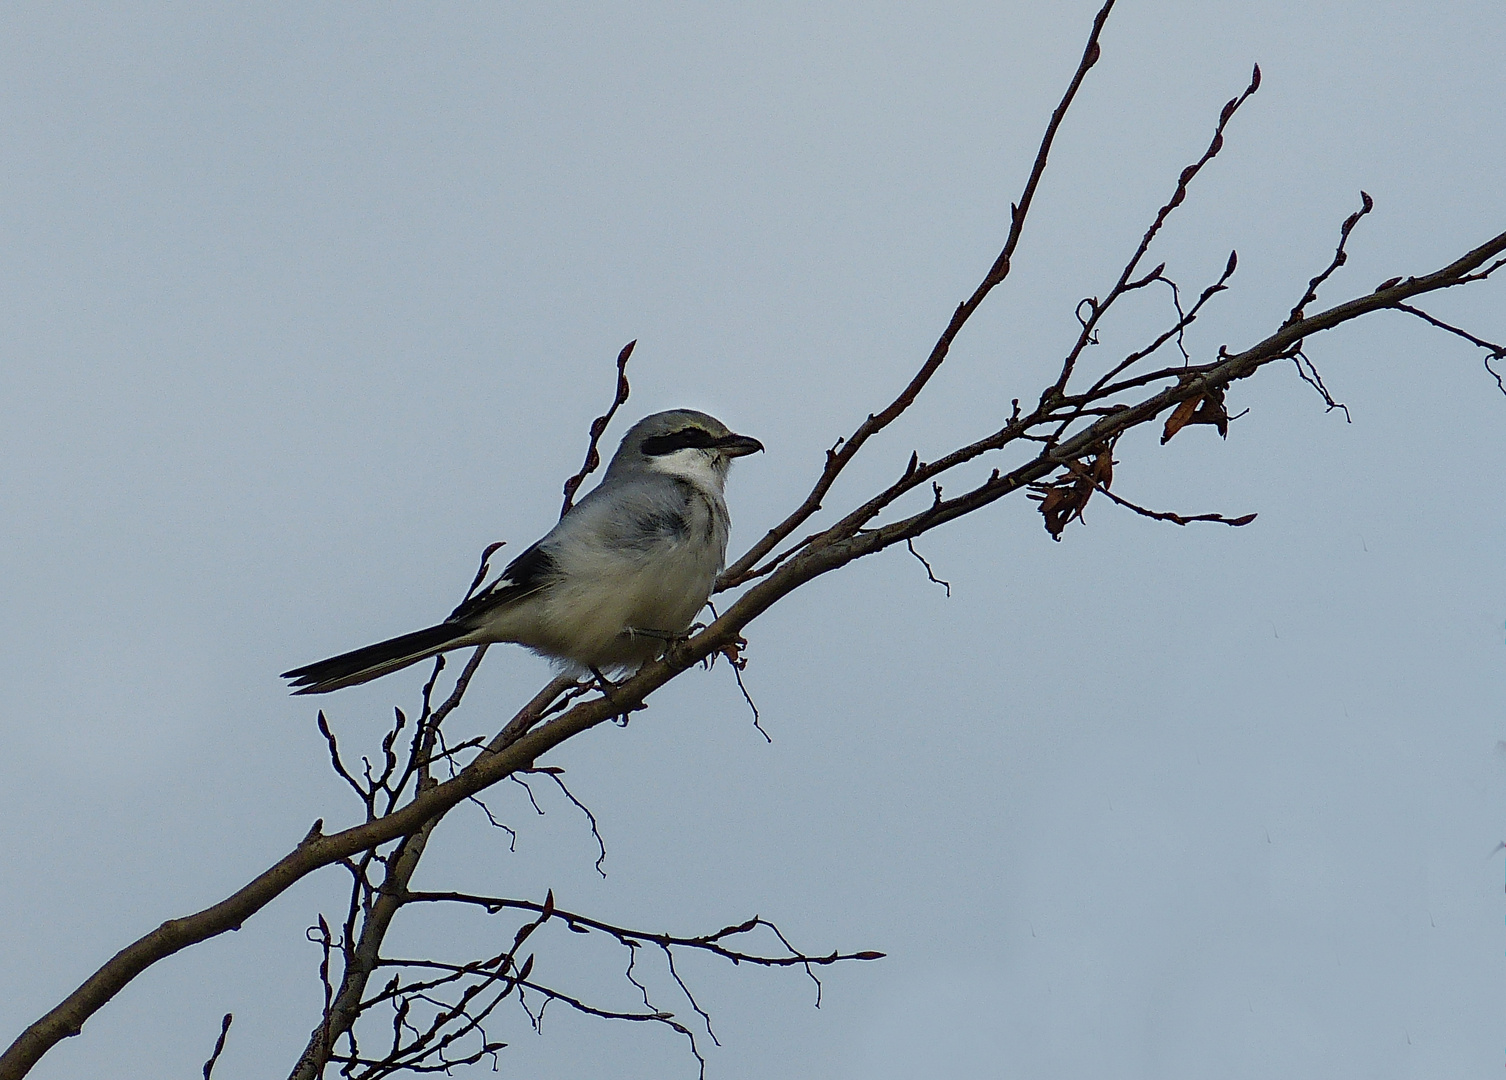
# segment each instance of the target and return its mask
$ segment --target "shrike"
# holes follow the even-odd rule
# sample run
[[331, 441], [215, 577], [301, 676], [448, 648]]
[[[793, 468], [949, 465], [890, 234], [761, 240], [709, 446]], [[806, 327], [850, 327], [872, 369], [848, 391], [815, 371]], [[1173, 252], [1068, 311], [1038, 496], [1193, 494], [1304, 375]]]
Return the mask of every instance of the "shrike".
[[440, 624], [285, 672], [296, 694], [319, 694], [372, 680], [448, 650], [496, 642], [518, 643], [580, 671], [630, 671], [663, 652], [669, 643], [685, 633], [705, 603], [724, 564], [730, 521], [722, 490], [733, 458], [763, 450], [758, 440], [735, 434], [710, 415], [691, 410], [672, 410], [647, 416], [627, 431], [599, 486], [572, 508], [546, 536], [525, 551]]

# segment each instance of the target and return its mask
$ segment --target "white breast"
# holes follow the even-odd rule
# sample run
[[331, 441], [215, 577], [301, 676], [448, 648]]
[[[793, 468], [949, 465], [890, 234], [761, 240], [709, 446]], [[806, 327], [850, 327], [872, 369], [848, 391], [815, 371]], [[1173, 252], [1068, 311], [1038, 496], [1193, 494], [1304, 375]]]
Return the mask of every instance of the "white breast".
[[[558, 565], [559, 579], [536, 598], [527, 633], [510, 639], [582, 668], [629, 670], [663, 651], [666, 636], [684, 633], [704, 606], [724, 561], [730, 525], [717, 472], [684, 458], [658, 475], [620, 481], [618, 491], [593, 495], [551, 553]], [[703, 462], [708, 455], [692, 450]]]

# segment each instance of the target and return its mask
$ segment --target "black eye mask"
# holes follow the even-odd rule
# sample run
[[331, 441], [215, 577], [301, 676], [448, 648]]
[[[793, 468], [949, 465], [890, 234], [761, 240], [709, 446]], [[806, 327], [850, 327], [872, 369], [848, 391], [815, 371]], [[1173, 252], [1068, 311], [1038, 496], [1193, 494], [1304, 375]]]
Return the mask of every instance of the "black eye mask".
[[641, 447], [642, 452], [648, 456], [660, 456], [687, 448], [709, 449], [720, 445], [721, 439], [702, 429], [694, 427], [687, 427], [664, 435], [654, 436], [644, 440]]

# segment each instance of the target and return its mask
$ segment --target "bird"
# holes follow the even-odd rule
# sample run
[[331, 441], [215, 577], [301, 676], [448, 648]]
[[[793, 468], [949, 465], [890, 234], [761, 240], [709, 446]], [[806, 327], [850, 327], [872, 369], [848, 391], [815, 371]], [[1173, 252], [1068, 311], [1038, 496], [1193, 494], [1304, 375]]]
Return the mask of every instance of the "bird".
[[757, 439], [735, 433], [711, 415], [686, 408], [648, 415], [627, 430], [599, 485], [569, 509], [549, 533], [522, 553], [439, 624], [284, 672], [294, 695], [322, 694], [373, 680], [449, 650], [501, 642], [520, 644], [579, 675], [589, 672], [609, 685], [605, 672], [633, 672], [683, 636], [707, 601], [724, 563], [731, 522], [723, 491], [732, 460], [765, 449]]

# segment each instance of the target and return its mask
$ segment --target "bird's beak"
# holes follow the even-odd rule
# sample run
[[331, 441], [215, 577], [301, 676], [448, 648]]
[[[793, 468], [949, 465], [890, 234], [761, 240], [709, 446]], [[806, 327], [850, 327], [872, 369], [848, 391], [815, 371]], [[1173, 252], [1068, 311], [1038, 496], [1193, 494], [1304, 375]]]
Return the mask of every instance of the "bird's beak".
[[763, 444], [756, 439], [750, 437], [734, 434], [730, 434], [716, 441], [715, 447], [728, 457], [737, 457], [747, 455], [765, 450]]

